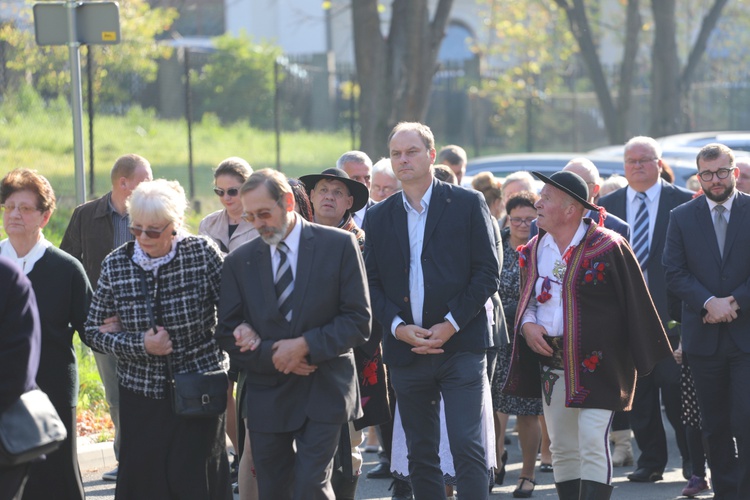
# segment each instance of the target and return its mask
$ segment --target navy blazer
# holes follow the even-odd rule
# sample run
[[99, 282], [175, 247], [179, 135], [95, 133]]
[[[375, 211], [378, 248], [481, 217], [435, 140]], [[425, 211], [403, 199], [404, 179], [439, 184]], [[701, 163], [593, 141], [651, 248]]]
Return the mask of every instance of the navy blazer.
[[[427, 216], [422, 252], [420, 256], [424, 277], [424, 300], [421, 324], [425, 329], [442, 322], [450, 311], [460, 329], [443, 347], [446, 352], [469, 351], [482, 351], [492, 345], [484, 303], [499, 289], [499, 267], [489, 210], [481, 193], [433, 179], [433, 189]], [[384, 330], [383, 356], [386, 363], [401, 367], [410, 364], [416, 355], [411, 351], [412, 346], [396, 339], [391, 332], [392, 321], [398, 315], [408, 324], [415, 324], [411, 309], [409, 276], [410, 266], [410, 251], [406, 210], [403, 194], [395, 194], [370, 209], [365, 220], [365, 258], [374, 318], [379, 321]]]
[[[750, 315], [746, 313], [750, 307], [750, 196], [738, 192], [731, 209], [725, 243], [724, 256], [720, 255], [712, 218], [705, 195], [672, 210], [663, 260], [669, 287], [682, 301], [682, 334], [683, 350], [689, 354], [711, 355], [716, 351], [720, 326], [725, 326], [737, 346], [745, 353], [750, 352]], [[703, 305], [710, 296], [724, 297], [733, 296], [741, 308], [736, 319], [727, 324], [704, 324], [702, 319], [706, 312]]]
[[[630, 240], [630, 228], [629, 224], [620, 218], [612, 214], [607, 213], [607, 214], [604, 220], [604, 227], [618, 233], [629, 242]], [[538, 229], [536, 220], [531, 222], [529, 239], [530, 239], [538, 234]], [[590, 217], [594, 222], [598, 224], [600, 216], [598, 212], [591, 211]]]
[[[649, 258], [647, 266], [648, 280], [648, 288], [657, 311], [668, 334], [673, 333], [667, 327], [670, 318], [669, 314], [665, 273], [661, 258], [663, 254], [669, 218], [671, 210], [691, 200], [695, 193], [691, 191], [670, 184], [659, 178], [662, 187], [652, 239], [649, 246]], [[604, 197], [600, 198], [598, 204], [606, 209], [608, 213], [614, 214], [625, 221], [627, 220], [627, 186], [613, 192]]]

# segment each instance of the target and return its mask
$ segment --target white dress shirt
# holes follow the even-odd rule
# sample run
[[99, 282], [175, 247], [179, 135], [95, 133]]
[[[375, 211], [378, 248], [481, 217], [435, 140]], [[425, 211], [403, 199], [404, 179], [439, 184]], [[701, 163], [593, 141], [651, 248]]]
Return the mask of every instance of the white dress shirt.
[[352, 216], [354, 221], [357, 226], [357, 227], [361, 228], [363, 227], [363, 223], [369, 203], [369, 199], [368, 202], [363, 208], [358, 211], [353, 213]]
[[[722, 215], [726, 220], [728, 225], [730, 218], [730, 214], [734, 199], [735, 199], [737, 191], [736, 190], [720, 205], [723, 205], [725, 209], [724, 213]], [[714, 208], [720, 204], [706, 197], [707, 202], [712, 222], [713, 224], [715, 215]], [[716, 297], [713, 295], [704, 302], [704, 308], [711, 299]]]
[[[564, 262], [563, 255], [572, 247], [576, 247], [585, 235], [587, 226], [582, 221], [564, 253], [560, 252], [557, 244], [550, 233], [546, 233], [539, 242], [537, 252], [537, 261], [538, 277], [535, 286], [535, 296], [531, 298], [522, 318], [522, 325], [529, 322], [538, 324], [545, 328], [548, 336], [555, 337], [563, 335], [564, 313], [562, 303], [562, 280], [568, 265]], [[537, 301], [536, 297], [542, 293], [542, 285], [546, 277], [550, 278], [551, 286], [550, 290], [551, 298], [542, 303]]]
[[[404, 208], [407, 214], [407, 223], [410, 251], [410, 264], [409, 277], [410, 301], [413, 320], [415, 325], [428, 328], [434, 325], [422, 325], [422, 321], [424, 302], [424, 278], [421, 260], [427, 216], [433, 188], [432, 183], [427, 190], [420, 201], [421, 212], [419, 212], [410, 205], [403, 191], [402, 196]], [[394, 337], [397, 326], [405, 322], [398, 314], [394, 319], [390, 329]], [[458, 326], [450, 312], [446, 317], [458, 332]]]

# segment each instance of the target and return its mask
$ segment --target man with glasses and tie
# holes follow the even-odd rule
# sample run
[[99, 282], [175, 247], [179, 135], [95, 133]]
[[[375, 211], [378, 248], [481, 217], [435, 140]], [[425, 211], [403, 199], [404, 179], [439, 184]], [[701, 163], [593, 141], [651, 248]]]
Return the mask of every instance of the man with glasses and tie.
[[[111, 171], [112, 190], [100, 198], [80, 205], [74, 211], [59, 248], [82, 262], [85, 271], [92, 287], [96, 290], [103, 260], [111, 251], [134, 238], [128, 229], [129, 223], [126, 208], [126, 202], [132, 192], [141, 182], [154, 180], [149, 160], [135, 154], [126, 154], [116, 160]], [[119, 461], [120, 437], [119, 408], [119, 389], [117, 375], [117, 358], [111, 355], [94, 351], [95, 360], [105, 391], [105, 396], [115, 430], [114, 454]], [[119, 468], [103, 473], [102, 480], [116, 481]]]
[[683, 359], [691, 368], [701, 415], [703, 432], [707, 442], [715, 499], [736, 500], [750, 498], [750, 417], [750, 399], [746, 382], [750, 379], [750, 316], [742, 312], [750, 308], [750, 197], [736, 189], [739, 173], [731, 150], [722, 144], [710, 144], [703, 147], [697, 155], [698, 175], [704, 195], [672, 211], [663, 259], [668, 286], [682, 301], [682, 339]]
[[277, 171], [265, 169], [253, 173], [240, 190], [245, 220], [254, 224], [260, 236], [229, 254], [224, 262], [216, 340], [248, 374], [246, 386], [247, 420], [260, 497], [277, 500], [315, 498], [335, 499], [330, 481], [332, 461], [343, 423], [362, 417], [362, 412], [352, 349], [369, 339], [371, 316], [367, 283], [362, 256], [353, 234], [307, 222], [296, 214], [294, 196], [286, 178]]
[[[651, 137], [637, 136], [626, 142], [624, 153], [624, 169], [628, 185], [600, 199], [599, 204], [609, 212], [627, 221], [631, 228], [631, 246], [638, 260], [652, 298], [673, 348], [679, 345], [678, 331], [667, 328], [670, 318], [668, 314], [666, 282], [661, 257], [663, 253], [670, 210], [690, 200], [694, 193], [668, 183], [660, 178], [662, 165], [660, 144]], [[666, 435], [661, 415], [661, 403], [665, 408], [667, 417], [675, 431], [676, 440], [683, 460], [683, 475], [689, 480], [691, 472], [684, 428], [681, 419], [680, 380], [680, 367], [671, 357], [661, 361], [650, 374], [639, 373], [633, 407], [630, 413], [630, 424], [641, 453], [637, 460], [635, 471], [628, 475], [628, 479], [635, 482], [651, 482], [661, 480], [668, 459]]]

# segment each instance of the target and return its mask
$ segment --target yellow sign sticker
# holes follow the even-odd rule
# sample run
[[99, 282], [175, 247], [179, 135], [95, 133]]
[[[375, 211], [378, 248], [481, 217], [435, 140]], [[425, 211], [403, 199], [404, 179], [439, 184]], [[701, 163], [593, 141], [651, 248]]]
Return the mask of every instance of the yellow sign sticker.
[[116, 32], [108, 31], [104, 31], [101, 33], [102, 41], [115, 41], [117, 40], [117, 36]]

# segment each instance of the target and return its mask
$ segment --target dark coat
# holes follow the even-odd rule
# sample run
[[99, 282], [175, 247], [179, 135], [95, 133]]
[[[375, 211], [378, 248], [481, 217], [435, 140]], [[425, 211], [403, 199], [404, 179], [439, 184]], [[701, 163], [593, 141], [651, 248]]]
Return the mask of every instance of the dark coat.
[[36, 299], [30, 281], [13, 263], [4, 257], [0, 257], [0, 414], [24, 393], [36, 387], [35, 381], [39, 362], [41, 346], [41, 331]]
[[112, 217], [110, 209], [111, 192], [98, 199], [87, 202], [77, 207], [73, 213], [60, 245], [61, 249], [76, 258], [82, 263], [91, 285], [96, 288], [104, 259], [113, 249], [113, 243], [114, 239]]
[[[663, 260], [669, 287], [682, 301], [682, 337], [683, 349], [687, 354], [710, 355], [716, 352], [720, 327], [724, 326], [741, 352], [750, 353], [750, 316], [746, 313], [750, 308], [750, 196], [738, 191], [733, 203], [727, 230], [724, 253], [722, 258], [716, 241], [712, 219], [705, 196], [698, 197], [672, 211]], [[727, 324], [704, 324], [702, 319], [706, 312], [703, 305], [710, 296], [724, 297], [733, 295], [741, 309], [736, 319]]]
[[[589, 225], [586, 234], [572, 254], [563, 280], [562, 289], [571, 291], [563, 296], [563, 360], [565, 372], [566, 407], [595, 408], [618, 411], [631, 409], [637, 375], [649, 374], [658, 361], [672, 355], [670, 345], [650, 297], [637, 261], [628, 243], [615, 232], [600, 228], [589, 219], [583, 219]], [[541, 383], [538, 356], [527, 345], [525, 340], [519, 333], [523, 315], [532, 297], [536, 294], [538, 244], [543, 232], [521, 250], [522, 268], [522, 288], [515, 328], [516, 333], [510, 371], [503, 391], [509, 394], [526, 397], [541, 397]]]
[[[694, 194], [693, 192], [670, 184], [660, 179], [661, 186], [662, 186], [652, 239], [649, 246], [649, 258], [647, 266], [649, 292], [665, 328], [670, 318], [668, 305], [665, 273], [661, 258], [664, 252], [667, 229], [671, 210], [684, 203], [691, 200]], [[609, 194], [599, 200], [599, 205], [605, 207], [608, 212], [617, 216], [627, 221], [627, 186]]]
[[[352, 348], [364, 343], [370, 335], [371, 318], [365, 273], [361, 253], [353, 235], [342, 230], [309, 223], [298, 217], [297, 224], [302, 224], [299, 251], [292, 295], [292, 322], [288, 324], [277, 308], [270, 247], [260, 237], [241, 246], [226, 257], [223, 268], [219, 309], [219, 322], [216, 339], [236, 364], [247, 371], [246, 387], [248, 429], [253, 432], [275, 433], [299, 430], [307, 418], [324, 423], [342, 423], [363, 417]], [[276, 369], [272, 360], [274, 344], [277, 340], [304, 337], [309, 347], [308, 361], [319, 368], [309, 376], [285, 375]], [[242, 322], [248, 322], [261, 338], [261, 345], [254, 351], [240, 352], [233, 336], [234, 329]]]
[[[622, 236], [625, 240], [629, 242], [631, 233], [629, 224], [614, 214], [607, 213], [603, 225], [606, 228], [616, 232]], [[530, 239], [538, 234], [537, 220], [535, 220], [531, 223], [529, 239]], [[599, 223], [600, 213], [591, 211], [590, 217], [595, 223]]]
[[[445, 183], [435, 179], [427, 216], [421, 258], [424, 277], [424, 304], [421, 324], [427, 328], [444, 321], [450, 311], [460, 330], [443, 345], [444, 352], [481, 351], [493, 346], [484, 304], [499, 288], [499, 271], [498, 258], [489, 211], [481, 193]], [[409, 276], [410, 255], [407, 216], [403, 203], [403, 195], [396, 194], [377, 204], [368, 211], [364, 229], [368, 236], [365, 243], [365, 257], [374, 316], [384, 327], [384, 361], [395, 366], [408, 366], [417, 355], [411, 351], [410, 345], [395, 339], [390, 330], [394, 318], [398, 316], [408, 324], [415, 324], [411, 309]]]

